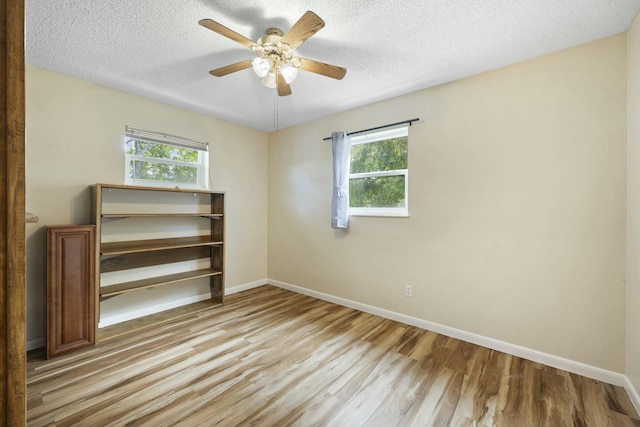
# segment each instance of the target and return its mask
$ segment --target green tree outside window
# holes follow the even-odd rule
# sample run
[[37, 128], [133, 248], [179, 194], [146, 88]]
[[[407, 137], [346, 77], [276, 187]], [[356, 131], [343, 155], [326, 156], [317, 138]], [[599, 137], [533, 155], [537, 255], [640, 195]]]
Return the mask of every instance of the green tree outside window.
[[[136, 179], [184, 183], [197, 183], [198, 177], [198, 171], [199, 151], [195, 149], [186, 148], [165, 144], [157, 143], [141, 140], [129, 139], [126, 143], [126, 153], [136, 156], [133, 161], [129, 163], [129, 177]], [[168, 160], [171, 162], [163, 162], [163, 160]]]
[[[403, 136], [395, 138], [353, 145], [351, 151], [350, 174], [356, 174], [378, 172], [400, 171], [408, 169], [408, 136]], [[349, 195], [350, 207], [376, 207], [385, 208], [404, 207], [405, 201], [405, 174], [364, 177], [354, 177], [350, 179]]]

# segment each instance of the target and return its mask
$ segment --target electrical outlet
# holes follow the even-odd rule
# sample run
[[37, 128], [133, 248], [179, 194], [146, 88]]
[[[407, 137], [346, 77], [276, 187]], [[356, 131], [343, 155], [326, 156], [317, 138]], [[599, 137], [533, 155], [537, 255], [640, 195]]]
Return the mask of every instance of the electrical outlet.
[[412, 295], [412, 285], [406, 284], [405, 287], [405, 296], [407, 297], [411, 297]]

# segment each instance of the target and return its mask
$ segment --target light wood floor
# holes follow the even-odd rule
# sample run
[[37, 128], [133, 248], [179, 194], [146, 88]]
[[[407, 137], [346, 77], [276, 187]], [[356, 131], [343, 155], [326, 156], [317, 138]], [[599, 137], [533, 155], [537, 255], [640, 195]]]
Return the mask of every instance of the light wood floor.
[[109, 425], [162, 426], [420, 426], [640, 426], [640, 421], [624, 389], [400, 323], [269, 286], [262, 287], [229, 296], [224, 305], [162, 327], [111, 340], [97, 347], [47, 361], [33, 353], [28, 360], [28, 424], [34, 426], [105, 426]]

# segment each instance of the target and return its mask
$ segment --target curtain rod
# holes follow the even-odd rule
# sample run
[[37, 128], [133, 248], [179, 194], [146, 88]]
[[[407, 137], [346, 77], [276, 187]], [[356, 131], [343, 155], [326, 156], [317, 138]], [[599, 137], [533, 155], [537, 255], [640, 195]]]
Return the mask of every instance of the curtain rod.
[[[413, 122], [419, 121], [421, 119], [417, 118], [406, 120], [403, 121], [385, 125], [380, 126], [362, 130], [352, 132], [348, 132], [347, 135], [351, 135], [368, 132], [371, 131], [395, 126], [408, 123], [410, 127], [411, 126]], [[323, 138], [323, 141], [331, 140], [333, 138], [331, 137], [330, 137]]]

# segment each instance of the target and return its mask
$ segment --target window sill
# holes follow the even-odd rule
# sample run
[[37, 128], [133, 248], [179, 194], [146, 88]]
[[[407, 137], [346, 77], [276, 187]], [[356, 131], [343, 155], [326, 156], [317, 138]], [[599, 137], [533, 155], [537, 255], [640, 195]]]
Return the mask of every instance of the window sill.
[[355, 216], [378, 217], [403, 217], [408, 218], [409, 214], [407, 209], [357, 209], [351, 208], [348, 212], [348, 216]]
[[176, 188], [190, 190], [190, 189], [201, 190], [209, 190], [208, 186], [204, 185], [197, 184], [172, 181], [158, 181], [152, 180], [138, 179], [126, 178], [125, 181], [125, 185], [142, 186], [154, 187], [169, 188]]

